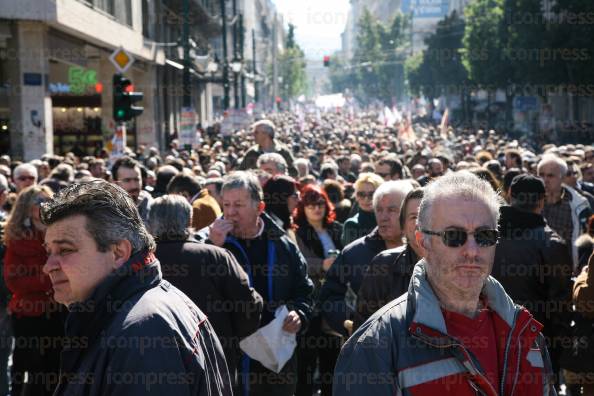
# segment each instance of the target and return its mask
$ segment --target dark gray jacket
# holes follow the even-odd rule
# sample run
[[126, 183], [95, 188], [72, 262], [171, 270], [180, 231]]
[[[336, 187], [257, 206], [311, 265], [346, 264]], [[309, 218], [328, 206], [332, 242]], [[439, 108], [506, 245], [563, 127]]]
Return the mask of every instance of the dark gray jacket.
[[387, 303], [397, 298], [407, 292], [414, 267], [419, 258], [408, 244], [406, 245], [384, 251], [375, 256], [371, 263], [366, 270], [358, 293], [357, 302], [357, 309], [354, 315], [353, 324], [353, 331], [359, 327], [374, 313]]
[[248, 285], [248, 276], [231, 253], [222, 248], [188, 239], [189, 240], [158, 240], [155, 253], [161, 264], [164, 279], [169, 281], [183, 292], [207, 315], [223, 346], [230, 373], [233, 377], [240, 356], [239, 341], [257, 330], [260, 324], [260, 317], [263, 305], [261, 296]]
[[161, 277], [160, 265], [152, 253], [139, 253], [100, 283], [90, 298], [84, 302], [71, 305], [66, 324], [66, 339], [61, 358], [60, 382], [54, 395], [108, 396], [128, 396], [152, 394], [165, 395], [195, 395], [206, 396], [231, 395], [232, 391], [222, 347], [212, 327], [205, 316], [189, 298]]
[[356, 296], [362, 281], [365, 270], [375, 256], [386, 248], [385, 242], [379, 235], [376, 227], [371, 233], [364, 237], [358, 239], [346, 246], [336, 259], [327, 273], [320, 293], [319, 304], [322, 317], [333, 330], [345, 336], [349, 335], [344, 327], [344, 321], [351, 318], [355, 307], [350, 307], [348, 294], [350, 294], [349, 287]]

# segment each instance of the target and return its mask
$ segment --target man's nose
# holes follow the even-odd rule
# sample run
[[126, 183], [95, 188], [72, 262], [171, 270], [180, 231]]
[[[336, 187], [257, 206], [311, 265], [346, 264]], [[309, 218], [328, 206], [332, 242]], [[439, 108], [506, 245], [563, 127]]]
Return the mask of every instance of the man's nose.
[[44, 273], [49, 275], [49, 273], [59, 268], [59, 261], [55, 256], [51, 255], [49, 255], [47, 260], [42, 269]]

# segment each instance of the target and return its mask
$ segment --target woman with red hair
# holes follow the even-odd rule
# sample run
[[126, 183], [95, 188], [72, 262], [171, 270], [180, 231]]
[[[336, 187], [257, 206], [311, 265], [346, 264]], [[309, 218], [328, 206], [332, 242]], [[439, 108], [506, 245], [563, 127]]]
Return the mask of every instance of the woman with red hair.
[[[317, 300], [322, 280], [326, 271], [330, 268], [337, 254], [343, 247], [340, 240], [343, 225], [335, 220], [334, 208], [326, 193], [319, 186], [310, 184], [305, 186], [301, 191], [301, 199], [296, 209], [294, 224], [297, 229], [296, 236], [298, 245], [308, 264], [308, 274], [315, 284], [313, 298]], [[323, 326], [320, 314], [315, 312], [307, 332], [299, 338], [298, 351], [298, 371], [297, 396], [314, 394], [314, 375], [318, 358], [321, 389], [321, 395], [331, 395], [333, 369], [340, 350], [341, 338], [324, 330], [328, 326]]]

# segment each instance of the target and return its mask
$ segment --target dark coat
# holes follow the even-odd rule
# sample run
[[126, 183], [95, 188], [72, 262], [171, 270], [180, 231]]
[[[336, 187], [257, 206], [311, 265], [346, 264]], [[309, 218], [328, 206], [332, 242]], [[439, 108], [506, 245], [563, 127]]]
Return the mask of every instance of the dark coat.
[[[320, 282], [324, 277], [323, 263], [325, 256], [322, 243], [317, 233], [309, 223], [300, 225], [296, 232], [297, 242], [300, 250], [306, 259], [308, 268], [308, 274], [314, 283], [317, 290], [320, 286]], [[326, 230], [331, 238], [337, 250], [342, 250], [343, 246], [340, 240], [342, 230], [342, 226], [339, 222], [333, 221]]]
[[376, 255], [386, 249], [385, 241], [381, 238], [376, 227], [369, 235], [358, 239], [345, 247], [326, 274], [325, 281], [320, 292], [319, 303], [322, 316], [333, 330], [347, 337], [347, 332], [344, 326], [344, 321], [350, 319], [355, 307], [349, 307], [345, 298], [350, 287], [353, 293], [357, 293], [361, 284], [365, 269]]
[[[301, 319], [302, 324], [300, 332], [306, 331], [312, 312], [312, 302], [313, 283], [307, 274], [307, 264], [295, 243], [286, 234], [267, 214], [263, 213], [260, 218], [264, 221], [264, 233], [268, 240], [274, 241], [275, 251], [275, 266], [273, 274], [273, 299], [269, 302], [265, 297], [264, 310], [275, 313], [276, 308], [286, 304], [289, 311], [295, 310]], [[231, 252], [246, 272], [248, 265], [242, 252], [238, 250], [236, 246], [226, 241], [223, 247]], [[206, 228], [200, 231], [203, 236], [210, 231]], [[206, 238], [207, 242], [211, 241]]]
[[[246, 152], [242, 161], [238, 168], [241, 170], [257, 169], [257, 161], [259, 156], [265, 153], [260, 147], [259, 145], [254, 145]], [[298, 176], [297, 170], [293, 164], [294, 160], [293, 156], [290, 150], [285, 146], [274, 140], [274, 148], [272, 152], [275, 152], [279, 154], [284, 158], [287, 163], [287, 168], [289, 175], [295, 178]]]
[[373, 258], [370, 265], [366, 269], [358, 294], [357, 301], [357, 309], [354, 315], [353, 326], [353, 332], [359, 327], [374, 313], [389, 302], [397, 298], [407, 292], [414, 267], [419, 258], [409, 245], [407, 245], [383, 251]]
[[353, 216], [346, 220], [344, 224], [341, 239], [343, 246], [345, 246], [358, 239], [367, 235], [374, 230], [377, 225], [377, 221], [374, 212], [365, 212], [358, 208], [358, 212]]
[[99, 284], [88, 300], [71, 305], [66, 324], [66, 342], [61, 358], [60, 382], [54, 395], [69, 395], [94, 396], [99, 395], [122, 396], [154, 394], [165, 395], [232, 395], [232, 390], [222, 347], [208, 319], [188, 297], [161, 277], [160, 265], [153, 254], [139, 253]]
[[[549, 337], [563, 334], [564, 308], [570, 300], [572, 263], [568, 247], [561, 237], [548, 226], [541, 215], [521, 211], [509, 206], [505, 206], [500, 209], [501, 214], [499, 224], [500, 238], [496, 250], [492, 276], [500, 282], [510, 297], [518, 304], [525, 306], [544, 327], [543, 333]], [[554, 307], [555, 315], [549, 315], [549, 307]]]
[[232, 376], [235, 371], [240, 356], [239, 341], [257, 330], [260, 323], [260, 316], [263, 305], [262, 298], [253, 288], [249, 287], [248, 277], [233, 255], [223, 248], [201, 243], [190, 239], [183, 241], [158, 241], [155, 254], [160, 262], [164, 278], [182, 291], [207, 315], [223, 346], [229, 369]]

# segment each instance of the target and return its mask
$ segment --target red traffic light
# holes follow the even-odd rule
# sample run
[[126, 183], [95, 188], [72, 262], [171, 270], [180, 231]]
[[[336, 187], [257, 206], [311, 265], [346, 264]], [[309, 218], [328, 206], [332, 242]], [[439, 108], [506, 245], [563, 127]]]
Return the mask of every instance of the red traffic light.
[[324, 67], [328, 67], [330, 63], [330, 56], [327, 55], [323, 57], [323, 61]]

